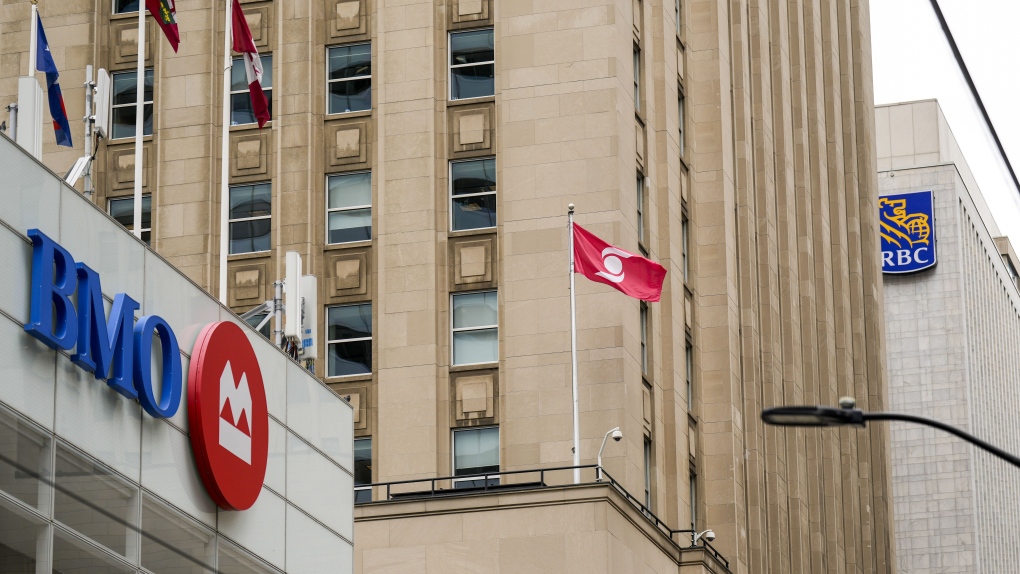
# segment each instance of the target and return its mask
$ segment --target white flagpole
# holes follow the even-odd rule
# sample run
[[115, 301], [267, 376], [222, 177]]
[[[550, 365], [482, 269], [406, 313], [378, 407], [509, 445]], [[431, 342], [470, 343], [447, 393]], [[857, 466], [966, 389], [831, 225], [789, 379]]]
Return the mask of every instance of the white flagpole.
[[233, 0], [226, 0], [224, 39], [224, 65], [222, 111], [221, 172], [220, 245], [219, 270], [219, 301], [224, 305], [228, 305], [227, 290], [227, 257], [229, 245], [229, 144], [231, 71], [232, 63], [231, 51], [232, 13]]
[[580, 484], [580, 455], [579, 413], [578, 404], [578, 379], [577, 356], [576, 329], [575, 283], [574, 274], [574, 234], [573, 225], [574, 204], [570, 203], [568, 207], [569, 271], [570, 297], [571, 345], [572, 375], [572, 386], [573, 444], [574, 484]]
[[133, 234], [140, 239], [142, 235], [142, 199], [143, 155], [144, 107], [146, 42], [145, 37], [146, 8], [143, 0], [139, 0], [138, 13], [138, 27], [136, 91], [136, 111], [135, 134], [133, 216]]
[[30, 59], [28, 76], [35, 78], [37, 67], [38, 21], [37, 0], [32, 0], [31, 7], [30, 42], [30, 49], [29, 53]]

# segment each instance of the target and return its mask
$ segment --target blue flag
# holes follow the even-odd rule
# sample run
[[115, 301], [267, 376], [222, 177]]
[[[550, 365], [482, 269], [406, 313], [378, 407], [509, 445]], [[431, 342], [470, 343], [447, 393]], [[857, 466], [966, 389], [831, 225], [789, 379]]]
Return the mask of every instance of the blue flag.
[[51, 54], [40, 17], [37, 14], [38, 22], [38, 28], [37, 35], [38, 39], [36, 68], [46, 74], [47, 86], [47, 96], [55, 132], [56, 144], [73, 148], [67, 113], [58, 81], [59, 73]]

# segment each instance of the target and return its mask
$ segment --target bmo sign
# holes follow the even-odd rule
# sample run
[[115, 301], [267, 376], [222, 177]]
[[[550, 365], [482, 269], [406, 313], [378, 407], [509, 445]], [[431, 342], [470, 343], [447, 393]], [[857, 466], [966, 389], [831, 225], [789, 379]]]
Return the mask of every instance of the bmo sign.
[[[148, 314], [135, 321], [134, 314], [141, 306], [126, 293], [115, 294], [109, 317], [106, 313], [99, 275], [38, 229], [27, 231], [33, 246], [30, 312], [25, 331], [54, 350], [74, 351], [70, 360], [126, 398], [138, 401], [147, 414], [157, 418], [172, 418], [179, 410], [183, 389], [181, 353], [174, 331], [164, 318]], [[198, 471], [211, 498], [224, 510], [245, 510], [253, 505], [261, 491], [268, 460], [269, 421], [264, 386], [256, 355], [243, 330], [232, 322], [218, 322], [207, 325], [200, 334], [191, 355], [188, 391], [189, 436]], [[161, 384], [157, 395], [153, 374], [153, 347], [159, 343]]]

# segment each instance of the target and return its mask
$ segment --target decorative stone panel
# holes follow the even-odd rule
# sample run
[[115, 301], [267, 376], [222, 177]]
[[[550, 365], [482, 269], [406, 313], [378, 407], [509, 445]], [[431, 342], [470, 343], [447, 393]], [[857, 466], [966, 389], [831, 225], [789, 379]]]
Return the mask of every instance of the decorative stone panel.
[[269, 159], [271, 130], [240, 130], [230, 134], [230, 172], [232, 181], [237, 182], [266, 179], [270, 174], [270, 163]]
[[326, 140], [324, 147], [326, 155], [325, 164], [328, 169], [363, 169], [368, 168], [371, 160], [372, 125], [369, 117], [352, 120], [343, 120], [326, 123], [324, 132]]
[[338, 252], [334, 251], [326, 251], [326, 295], [327, 301], [332, 303], [341, 302], [353, 299], [363, 299], [369, 292], [369, 259], [370, 247], [366, 247], [359, 249], [346, 249]]
[[[107, 146], [107, 161], [108, 165], [106, 175], [108, 192], [115, 192], [121, 190], [132, 190], [134, 186], [134, 171], [135, 161], [133, 144], [129, 143], [113, 145]], [[149, 141], [143, 141], [143, 180], [142, 185], [144, 191], [149, 187], [153, 169], [151, 160], [153, 143]]]
[[472, 235], [456, 238], [450, 238], [449, 243], [450, 279], [451, 291], [458, 291], [491, 287], [495, 287], [497, 281], [495, 259], [496, 234], [487, 234], [485, 235]]
[[450, 148], [451, 158], [492, 154], [495, 135], [494, 103], [487, 102], [468, 106], [458, 106], [449, 108], [448, 119], [448, 132], [450, 136]]
[[[138, 50], [138, 21], [136, 17], [115, 19], [110, 22], [110, 70], [116, 70], [136, 66]], [[145, 62], [150, 65], [152, 61], [152, 40], [157, 30], [151, 18], [146, 23]], [[163, 33], [159, 31], [161, 39]]]
[[325, 0], [324, 10], [326, 26], [326, 37], [330, 39], [342, 39], [346, 41], [357, 40], [356, 36], [367, 35], [368, 31], [368, 17], [369, 11], [368, 0]]
[[228, 304], [232, 307], [248, 307], [260, 304], [267, 299], [266, 287], [267, 281], [267, 262], [259, 261], [243, 260], [232, 264], [228, 263]]
[[488, 24], [492, 25], [492, 0], [450, 0], [448, 3], [448, 24], [451, 29], [482, 26]]
[[458, 427], [498, 424], [498, 369], [492, 369], [456, 372], [450, 374], [452, 414], [451, 418], [454, 422], [453, 426]]
[[348, 401], [353, 406], [353, 419], [355, 436], [367, 436], [371, 434], [370, 419], [371, 385], [369, 381], [363, 381], [358, 383], [330, 383], [329, 386], [339, 395]]
[[272, 23], [274, 11], [272, 8], [272, 3], [267, 2], [247, 3], [242, 2], [242, 6], [245, 18], [252, 34], [253, 42], [260, 53], [272, 52], [272, 34], [273, 28]]

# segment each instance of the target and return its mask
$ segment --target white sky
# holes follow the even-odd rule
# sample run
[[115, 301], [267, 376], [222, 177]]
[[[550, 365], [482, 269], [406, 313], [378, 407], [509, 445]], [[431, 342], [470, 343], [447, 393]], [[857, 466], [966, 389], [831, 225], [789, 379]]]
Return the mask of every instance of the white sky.
[[[1015, 247], [1020, 245], [1020, 191], [1014, 186], [945, 39], [929, 0], [872, 0], [871, 10], [875, 94], [876, 104], [937, 98], [1001, 232], [1009, 236]], [[1020, 171], [1020, 16], [1020, 0], [938, 0], [942, 10], [1015, 171]]]

